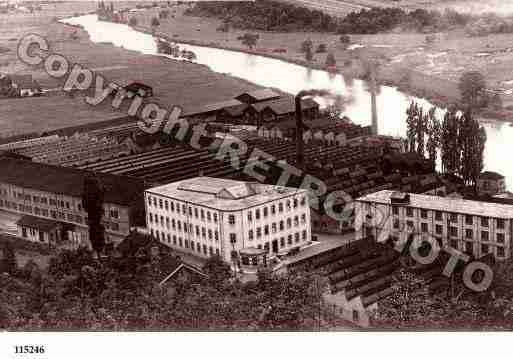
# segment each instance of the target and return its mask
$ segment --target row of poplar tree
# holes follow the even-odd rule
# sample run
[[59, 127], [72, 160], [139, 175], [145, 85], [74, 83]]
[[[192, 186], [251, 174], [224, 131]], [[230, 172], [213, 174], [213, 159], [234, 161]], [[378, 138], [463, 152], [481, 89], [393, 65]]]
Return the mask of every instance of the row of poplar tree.
[[427, 158], [435, 165], [440, 154], [441, 172], [458, 176], [468, 185], [475, 185], [477, 178], [483, 169], [484, 154], [486, 135], [484, 128], [479, 126], [478, 120], [474, 120], [470, 111], [462, 112], [452, 108], [446, 110], [441, 122], [437, 116], [438, 109], [433, 106], [427, 112], [415, 102], [412, 102], [407, 110], [407, 136], [406, 141], [407, 151], [415, 152], [422, 156]]

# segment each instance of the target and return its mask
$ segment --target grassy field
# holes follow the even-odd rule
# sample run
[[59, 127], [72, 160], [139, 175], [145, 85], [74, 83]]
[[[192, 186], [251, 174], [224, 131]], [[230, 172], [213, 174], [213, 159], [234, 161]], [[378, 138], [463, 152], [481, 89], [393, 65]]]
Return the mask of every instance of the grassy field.
[[[0, 15], [0, 48], [6, 48], [10, 50], [0, 55], [0, 72], [10, 74], [31, 74], [39, 81], [43, 88], [49, 89], [60, 88], [63, 84], [50, 77], [40, 69], [29, 68], [16, 58], [17, 39], [28, 33], [35, 33], [43, 35], [49, 40], [52, 50], [61, 54], [70, 60], [94, 70], [112, 81], [123, 83], [139, 80], [154, 87], [155, 101], [164, 106], [180, 105], [186, 112], [210, 102], [220, 101], [258, 87], [244, 81], [213, 72], [204, 66], [169, 59], [157, 56], [146, 55], [113, 46], [109, 44], [95, 44], [90, 41], [87, 34], [81, 30], [53, 21], [54, 13], [60, 16], [73, 16], [74, 13], [91, 11], [96, 7], [95, 3], [74, 2], [57, 5], [57, 11], [52, 4], [42, 12], [34, 14], [18, 14]], [[100, 106], [92, 107], [84, 103], [82, 97], [71, 98], [60, 91], [53, 91], [49, 97], [14, 99], [0, 99], [1, 112], [0, 119], [0, 137], [27, 132], [40, 131], [104, 120], [123, 116], [122, 112], [114, 110], [107, 101]], [[72, 40], [69, 35], [76, 32], [78, 39]]]

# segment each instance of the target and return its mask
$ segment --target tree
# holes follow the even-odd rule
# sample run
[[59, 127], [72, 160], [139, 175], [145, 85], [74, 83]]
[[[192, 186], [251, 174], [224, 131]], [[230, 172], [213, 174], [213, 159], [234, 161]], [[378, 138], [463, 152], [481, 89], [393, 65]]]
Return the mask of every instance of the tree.
[[319, 44], [316, 50], [317, 53], [325, 53], [327, 51], [327, 47], [326, 44]]
[[9, 241], [6, 241], [2, 249], [2, 261], [0, 262], [1, 266], [0, 274], [5, 272], [10, 274], [13, 275], [16, 273], [17, 269], [17, 264], [16, 255], [14, 249], [12, 245]]
[[427, 129], [426, 127], [428, 139], [427, 137], [426, 149], [428, 153], [428, 158], [435, 169], [437, 157], [437, 153], [440, 148], [440, 142], [441, 130], [440, 123], [436, 115], [436, 109], [434, 106], [429, 110], [428, 114]]
[[483, 100], [485, 96], [486, 82], [483, 75], [477, 71], [469, 71], [462, 74], [460, 78], [458, 86], [460, 91], [462, 101], [472, 110], [481, 107]]
[[239, 36], [237, 39], [241, 41], [243, 45], [247, 46], [249, 49], [253, 49], [253, 47], [255, 47], [258, 41], [259, 37], [259, 35], [257, 34], [247, 33], [242, 36]]
[[137, 26], [137, 18], [133, 17], [132, 16], [129, 20], [129, 26], [133, 27]]
[[93, 176], [85, 177], [84, 184], [83, 194], [82, 198], [83, 204], [88, 216], [89, 238], [93, 249], [97, 254], [99, 256], [105, 245], [104, 230], [102, 223], [104, 196], [104, 189], [98, 179]]
[[301, 43], [301, 52], [306, 53], [308, 51], [312, 51], [313, 45], [313, 43], [309, 38]]
[[156, 28], [156, 27], [160, 26], [160, 22], [158, 18], [157, 17], [153, 17], [151, 21], [151, 26], [152, 28]]
[[336, 60], [333, 54], [329, 52], [326, 58], [326, 66], [329, 67], [335, 67], [336, 65]]
[[406, 112], [407, 114], [406, 124], [407, 126], [407, 140], [408, 146], [407, 150], [410, 152], [416, 152], [416, 133], [418, 117], [418, 107], [416, 103], [412, 101]]

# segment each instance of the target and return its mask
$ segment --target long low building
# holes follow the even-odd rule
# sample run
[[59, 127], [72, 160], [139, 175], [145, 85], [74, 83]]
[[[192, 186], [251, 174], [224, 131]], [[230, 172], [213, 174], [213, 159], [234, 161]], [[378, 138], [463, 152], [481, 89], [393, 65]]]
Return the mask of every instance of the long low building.
[[496, 259], [502, 260], [511, 257], [511, 242], [513, 226], [513, 205], [468, 200], [457, 198], [433, 196], [384, 190], [374, 193], [368, 194], [357, 199], [355, 203], [355, 227], [360, 238], [372, 236], [379, 241], [390, 239], [401, 241], [407, 241], [412, 234], [416, 234], [438, 238], [444, 245], [479, 258], [488, 254], [493, 254]]
[[[26, 218], [35, 217], [63, 224], [63, 234], [58, 236], [63, 240], [85, 245], [89, 245], [87, 214], [82, 203], [84, 180], [92, 172], [70, 168], [59, 167], [5, 156], [1, 156], [0, 161], [0, 210]], [[103, 223], [105, 227], [105, 233], [106, 241], [115, 244], [125, 238], [131, 228], [140, 225], [144, 225], [144, 210], [143, 195], [145, 187], [142, 180], [129, 177], [99, 173], [95, 175], [105, 190]], [[34, 219], [30, 221], [33, 232], [37, 231], [37, 223], [45, 227], [44, 221], [38, 221]], [[25, 220], [18, 224], [24, 229]], [[49, 237], [45, 235], [41, 237], [44, 242]], [[47, 233], [46, 228], [41, 228], [42, 232]]]
[[266, 265], [267, 259], [276, 254], [308, 243], [311, 237], [309, 204], [306, 190], [208, 177], [198, 177], [192, 179], [180, 181], [146, 190], [145, 194], [147, 225], [152, 235], [170, 247], [201, 257], [219, 255], [227, 262], [239, 261], [242, 266], [255, 266]]

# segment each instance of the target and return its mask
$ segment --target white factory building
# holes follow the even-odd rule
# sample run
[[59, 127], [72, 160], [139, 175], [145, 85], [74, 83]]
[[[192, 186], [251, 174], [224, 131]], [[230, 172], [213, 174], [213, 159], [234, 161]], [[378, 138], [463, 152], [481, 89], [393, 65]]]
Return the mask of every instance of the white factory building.
[[304, 245], [311, 240], [310, 213], [307, 190], [209, 177], [197, 177], [152, 188], [145, 191], [146, 215], [147, 226], [152, 235], [165, 244], [177, 250], [205, 258], [218, 254], [228, 263], [238, 263], [242, 266], [252, 266], [265, 265], [270, 257]]
[[472, 255], [476, 258], [492, 253], [499, 260], [511, 257], [511, 246], [513, 211], [512, 205], [437, 196], [397, 192], [386, 190], [359, 197], [355, 202], [355, 228], [359, 238], [372, 236], [379, 241], [383, 241], [389, 238], [400, 241], [406, 241], [412, 233], [440, 239], [444, 245]]

